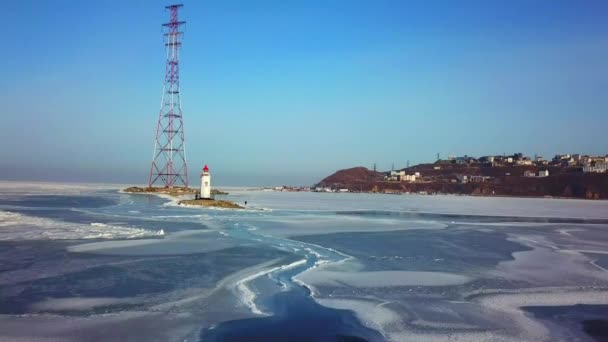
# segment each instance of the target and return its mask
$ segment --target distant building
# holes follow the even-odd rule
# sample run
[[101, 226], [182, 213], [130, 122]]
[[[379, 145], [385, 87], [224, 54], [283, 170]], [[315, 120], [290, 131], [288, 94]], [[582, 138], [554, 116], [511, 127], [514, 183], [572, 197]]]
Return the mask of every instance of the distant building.
[[400, 171], [391, 171], [385, 176], [385, 180], [392, 181], [402, 181], [400, 182], [406, 181], [411, 182], [416, 181], [417, 178], [421, 176], [419, 172], [415, 172], [414, 174], [406, 174], [406, 172], [402, 170]]
[[467, 175], [457, 175], [456, 177], [458, 181], [459, 182], [463, 183], [467, 183], [469, 180], [469, 176]]
[[405, 171], [396, 171], [392, 170], [385, 176], [385, 180], [392, 181], [401, 181], [401, 179], [404, 175], [405, 177]]
[[[556, 165], [560, 165], [564, 167], [569, 166], [576, 165], [577, 161], [573, 158], [573, 155], [567, 154], [558, 154], [553, 158], [552, 163]], [[580, 159], [580, 154], [578, 158]]]
[[597, 163], [608, 163], [608, 156], [599, 156], [595, 157], [590, 158]]
[[526, 158], [516, 160], [516, 165], [532, 165], [532, 160], [526, 157]]
[[416, 181], [417, 176], [415, 175], [404, 175], [401, 180], [403, 181], [407, 181], [412, 182]]
[[479, 158], [479, 162], [482, 163], [493, 163], [495, 159], [494, 156], [483, 156]]
[[540, 156], [536, 156], [534, 162], [537, 165], [548, 165], [548, 161], [544, 159], [544, 158]]
[[604, 162], [594, 162], [583, 166], [583, 172], [588, 173], [606, 173], [608, 169], [608, 163]]
[[475, 183], [480, 183], [484, 182], [489, 179], [491, 178], [487, 176], [471, 175], [457, 175], [457, 180], [462, 183], [466, 183], [470, 182]]
[[480, 183], [484, 182], [492, 177], [484, 176], [473, 175], [468, 178], [470, 178], [470, 182], [476, 183]]
[[457, 157], [451, 160], [457, 164], [466, 164], [477, 163], [478, 161], [476, 158], [468, 156], [469, 155], [465, 155], [461, 157]]
[[549, 175], [549, 171], [547, 170], [542, 170], [538, 172], [538, 176], [534, 171], [524, 171], [524, 177], [548, 177]]

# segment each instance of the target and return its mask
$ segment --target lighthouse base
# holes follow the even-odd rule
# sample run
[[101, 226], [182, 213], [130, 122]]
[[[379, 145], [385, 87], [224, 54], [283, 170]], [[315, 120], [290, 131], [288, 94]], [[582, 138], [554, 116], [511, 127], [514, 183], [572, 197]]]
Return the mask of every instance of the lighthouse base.
[[199, 193], [195, 194], [195, 200], [207, 200], [211, 201], [214, 200], [213, 196], [209, 197], [201, 197]]
[[177, 202], [181, 205], [195, 206], [212, 207], [232, 209], [243, 209], [245, 208], [233, 202], [228, 201], [224, 200], [206, 199], [198, 198], [200, 199], [188, 200], [184, 200]]

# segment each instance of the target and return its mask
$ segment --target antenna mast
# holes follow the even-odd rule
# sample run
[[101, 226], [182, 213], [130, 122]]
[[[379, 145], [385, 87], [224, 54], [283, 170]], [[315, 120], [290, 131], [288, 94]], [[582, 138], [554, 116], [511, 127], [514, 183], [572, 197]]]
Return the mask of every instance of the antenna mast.
[[178, 20], [178, 9], [182, 7], [182, 3], [164, 7], [170, 12], [169, 22], [162, 25], [165, 29], [166, 69], [160, 110], [156, 134], [153, 156], [148, 183], [150, 187], [157, 183], [161, 183], [164, 187], [171, 188], [177, 185], [188, 187], [188, 178], [185, 148], [184, 128], [181, 105], [179, 74], [179, 52], [183, 33], [179, 28], [186, 23]]

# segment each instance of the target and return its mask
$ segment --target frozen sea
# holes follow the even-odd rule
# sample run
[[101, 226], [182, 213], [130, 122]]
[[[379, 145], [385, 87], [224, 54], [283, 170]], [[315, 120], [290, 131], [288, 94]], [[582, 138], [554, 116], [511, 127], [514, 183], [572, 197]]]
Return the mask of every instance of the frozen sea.
[[177, 206], [175, 199], [153, 195], [121, 193], [118, 185], [0, 182], [0, 341], [607, 341], [608, 333], [608, 201], [402, 195], [269, 192], [228, 187], [227, 199], [248, 205], [246, 211]]

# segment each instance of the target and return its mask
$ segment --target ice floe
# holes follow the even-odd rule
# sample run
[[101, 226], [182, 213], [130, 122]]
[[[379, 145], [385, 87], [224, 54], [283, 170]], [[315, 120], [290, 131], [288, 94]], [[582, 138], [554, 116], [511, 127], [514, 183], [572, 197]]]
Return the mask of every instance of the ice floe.
[[141, 301], [141, 299], [127, 298], [103, 297], [71, 297], [67, 298], [51, 298], [30, 305], [30, 309], [36, 311], [79, 311], [90, 310], [95, 308], [118, 304], [132, 304]]
[[339, 287], [346, 286], [361, 288], [362, 287], [384, 287], [407, 286], [442, 286], [459, 285], [469, 282], [471, 278], [463, 275], [443, 272], [401, 271], [370, 271], [348, 272], [328, 271], [321, 268], [310, 269], [301, 273], [297, 277], [298, 280], [313, 286], [335, 286]]
[[215, 251], [232, 247], [239, 245], [236, 241], [210, 230], [203, 230], [201, 231], [184, 231], [168, 235], [163, 239], [145, 239], [95, 242], [69, 246], [68, 248], [69, 252], [89, 253], [109, 255], [125, 255], [138, 256], [153, 255], [157, 256], [162, 255], [174, 255], [195, 254]]
[[0, 210], [0, 240], [29, 240], [82, 239], [127, 239], [162, 236], [165, 234], [163, 229], [156, 231], [135, 227], [112, 225], [97, 222], [93, 222], [87, 225], [67, 222], [46, 218], [31, 216], [13, 212]]

